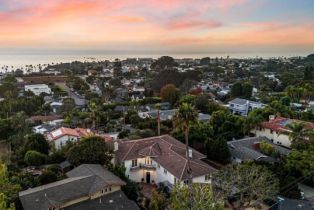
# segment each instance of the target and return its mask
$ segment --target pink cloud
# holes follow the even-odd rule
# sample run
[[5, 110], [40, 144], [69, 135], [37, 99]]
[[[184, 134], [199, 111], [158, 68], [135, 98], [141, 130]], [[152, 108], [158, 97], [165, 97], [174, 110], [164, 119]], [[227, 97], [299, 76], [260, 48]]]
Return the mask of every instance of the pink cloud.
[[215, 21], [207, 20], [209, 21], [203, 20], [183, 20], [179, 21], [173, 21], [167, 24], [167, 28], [175, 30], [181, 29], [198, 28], [204, 28], [208, 29], [220, 27], [222, 26], [222, 23]]

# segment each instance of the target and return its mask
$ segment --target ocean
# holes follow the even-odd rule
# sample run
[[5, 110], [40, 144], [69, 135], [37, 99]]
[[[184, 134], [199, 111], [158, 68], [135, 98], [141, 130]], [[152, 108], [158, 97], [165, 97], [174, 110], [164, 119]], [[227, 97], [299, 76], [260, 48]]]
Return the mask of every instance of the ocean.
[[218, 53], [194, 53], [162, 52], [164, 53], [148, 52], [135, 53], [129, 52], [114, 52], [116, 53], [101, 51], [59, 51], [28, 51], [23, 50], [19, 51], [5, 50], [0, 50], [0, 72], [10, 72], [15, 70], [19, 68], [26, 71], [28, 65], [32, 65], [35, 72], [38, 70], [38, 64], [43, 65], [69, 62], [76, 61], [96, 61], [113, 60], [116, 58], [122, 59], [129, 58], [158, 58], [164, 55], [168, 55], [177, 58], [196, 58], [209, 57], [213, 58], [220, 57], [226, 58], [228, 56], [231, 58], [252, 58], [261, 57], [265, 58], [278, 57], [284, 57], [305, 56], [308, 54], [302, 53], [264, 53], [266, 52], [258, 53], [252, 52], [238, 53], [234, 52]]

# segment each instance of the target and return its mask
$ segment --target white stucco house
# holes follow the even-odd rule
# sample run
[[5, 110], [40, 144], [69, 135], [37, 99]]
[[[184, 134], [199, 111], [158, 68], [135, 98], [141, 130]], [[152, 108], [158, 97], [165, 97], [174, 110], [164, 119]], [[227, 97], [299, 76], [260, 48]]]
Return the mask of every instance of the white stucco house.
[[[299, 123], [303, 121], [300, 121], [282, 117], [276, 117], [278, 118], [272, 117], [274, 118], [270, 118], [270, 120], [262, 123], [261, 128], [255, 129], [251, 132], [253, 132], [258, 136], [262, 136], [266, 137], [272, 141], [273, 143], [284, 146], [290, 148], [291, 144], [291, 139], [289, 138], [289, 134], [291, 131], [288, 125], [294, 123]], [[314, 123], [306, 122], [305, 122], [310, 129], [314, 129]]]
[[47, 139], [58, 151], [63, 146], [69, 141], [78, 141], [83, 137], [85, 137], [93, 134], [89, 129], [77, 128], [74, 129], [70, 128], [62, 127], [47, 133]]
[[45, 84], [35, 84], [31, 85], [25, 85], [24, 88], [25, 91], [30, 91], [34, 93], [34, 94], [38, 96], [39, 95], [42, 93], [51, 94], [52, 92], [49, 86]]
[[236, 98], [228, 102], [228, 107], [230, 111], [234, 114], [238, 114], [243, 116], [247, 116], [249, 112], [253, 110], [253, 109], [260, 108], [264, 108], [266, 105], [262, 103], [239, 98]]
[[[185, 144], [168, 135], [162, 135], [164, 136], [159, 136], [135, 140], [119, 140], [115, 142], [114, 150], [115, 152], [115, 163], [124, 165], [126, 169], [126, 176], [136, 182], [142, 182], [154, 184], [162, 183], [168, 186], [171, 186], [176, 183], [188, 183], [187, 168], [187, 161]], [[194, 183], [211, 183], [211, 174], [217, 170], [203, 161], [202, 161], [206, 156], [193, 149], [190, 148], [189, 154]]]

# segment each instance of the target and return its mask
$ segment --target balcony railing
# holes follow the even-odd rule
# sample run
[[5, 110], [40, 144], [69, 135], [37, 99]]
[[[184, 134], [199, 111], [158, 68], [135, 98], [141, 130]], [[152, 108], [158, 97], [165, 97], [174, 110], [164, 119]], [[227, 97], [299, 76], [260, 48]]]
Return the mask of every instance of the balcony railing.
[[151, 170], [156, 170], [156, 164], [151, 164], [153, 165], [140, 163], [136, 166], [134, 166], [130, 168], [131, 171], [140, 170], [140, 169]]

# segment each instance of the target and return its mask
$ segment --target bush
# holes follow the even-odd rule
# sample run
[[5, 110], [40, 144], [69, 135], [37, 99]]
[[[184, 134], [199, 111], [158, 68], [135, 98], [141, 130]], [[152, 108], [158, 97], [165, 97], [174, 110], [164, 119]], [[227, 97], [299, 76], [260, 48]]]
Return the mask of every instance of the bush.
[[269, 143], [265, 142], [267, 141], [262, 141], [261, 143], [260, 141], [259, 147], [262, 153], [264, 154], [275, 158], [278, 157], [279, 154], [278, 153], [275, 149], [274, 146]]
[[28, 151], [25, 155], [24, 160], [27, 165], [32, 166], [37, 166], [41, 165], [45, 163], [47, 159], [47, 156], [46, 155], [36, 151], [32, 150]]
[[43, 172], [38, 178], [39, 183], [42, 185], [51, 183], [57, 181], [58, 179], [57, 175], [52, 171], [51, 170], [47, 170]]

